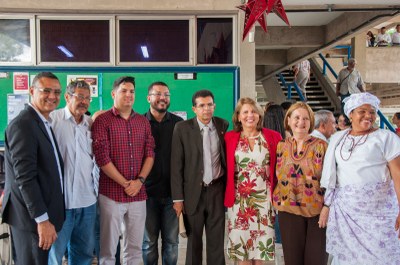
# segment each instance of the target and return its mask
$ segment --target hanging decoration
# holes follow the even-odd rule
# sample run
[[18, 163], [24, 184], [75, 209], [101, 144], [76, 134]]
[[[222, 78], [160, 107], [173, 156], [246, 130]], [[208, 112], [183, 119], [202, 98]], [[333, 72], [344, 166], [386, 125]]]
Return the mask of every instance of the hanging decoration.
[[244, 40], [256, 22], [257, 21], [265, 32], [267, 32], [267, 28], [266, 17], [269, 13], [273, 12], [285, 22], [289, 27], [290, 25], [283, 6], [281, 0], [248, 0], [246, 4], [241, 5], [237, 7], [245, 12], [244, 24], [243, 39]]

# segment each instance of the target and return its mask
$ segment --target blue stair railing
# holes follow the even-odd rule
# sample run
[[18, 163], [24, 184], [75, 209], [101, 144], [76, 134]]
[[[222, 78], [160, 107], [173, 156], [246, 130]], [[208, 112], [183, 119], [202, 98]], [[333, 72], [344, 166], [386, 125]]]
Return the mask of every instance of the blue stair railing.
[[393, 126], [387, 119], [380, 110], [378, 110], [378, 114], [380, 118], [380, 128], [385, 128], [385, 126], [390, 130], [393, 132], [395, 132], [395, 128]]
[[300, 100], [304, 102], [305, 100], [305, 98], [300, 89], [295, 81], [290, 83], [286, 82], [286, 81], [282, 74], [280, 72], [279, 75], [278, 74], [280, 80], [283, 85], [287, 90], [287, 99], [290, 100], [292, 99], [292, 87], [294, 88], [299, 96]]
[[323, 63], [323, 67], [322, 74], [325, 75], [326, 75], [326, 68], [328, 68], [332, 74], [337, 80], [338, 76], [335, 71], [331, 66], [324, 56], [320, 53], [319, 52], [319, 57], [322, 59]]
[[[383, 114], [379, 109], [377, 113], [380, 118], [380, 128], [382, 129], [386, 127], [393, 132], [395, 132], [395, 129], [385, 116]], [[320, 53], [319, 56], [322, 59], [323, 63], [323, 67], [322, 74], [325, 75], [326, 75], [326, 68], [328, 68], [334, 77], [337, 79], [338, 76], [334, 69], [331, 66], [324, 56]]]

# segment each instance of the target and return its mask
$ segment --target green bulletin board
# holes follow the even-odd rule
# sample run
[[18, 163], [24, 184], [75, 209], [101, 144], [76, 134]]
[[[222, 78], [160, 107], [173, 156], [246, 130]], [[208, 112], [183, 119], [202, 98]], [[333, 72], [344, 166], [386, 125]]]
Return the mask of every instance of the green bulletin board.
[[[111, 91], [114, 80], [121, 76], [127, 75], [134, 76], [136, 81], [134, 110], [139, 113], [145, 113], [149, 107], [147, 100], [147, 89], [150, 84], [155, 81], [162, 81], [168, 84], [171, 94], [171, 103], [169, 111], [186, 111], [188, 119], [194, 117], [192, 109], [191, 99], [194, 92], [201, 89], [208, 89], [212, 91], [215, 97], [216, 108], [214, 115], [221, 117], [231, 122], [233, 111], [238, 95], [238, 67], [213, 68], [209, 67], [200, 69], [195, 67], [190, 69], [185, 68], [185, 72], [196, 72], [196, 80], [176, 80], [174, 74], [178, 72], [182, 72], [182, 68], [167, 68], [129, 69], [116, 68], [104, 69], [83, 69], [79, 71], [75, 69], [67, 69], [63, 70], [53, 69], [42, 69], [39, 71], [50, 71], [57, 75], [60, 80], [63, 90], [65, 90], [67, 79], [67, 75], [98, 75], [99, 98], [93, 98], [89, 110], [93, 114], [100, 109], [108, 109], [112, 107], [113, 103], [111, 96]], [[17, 68], [6, 71], [0, 68], [0, 72], [9, 72], [8, 78], [0, 78], [0, 141], [4, 141], [4, 132], [7, 125], [7, 94], [13, 93], [13, 72], [19, 72], [24, 71], [29, 72], [30, 76], [38, 73], [38, 69], [25, 69]], [[58, 108], [65, 107], [65, 101], [63, 95]]]

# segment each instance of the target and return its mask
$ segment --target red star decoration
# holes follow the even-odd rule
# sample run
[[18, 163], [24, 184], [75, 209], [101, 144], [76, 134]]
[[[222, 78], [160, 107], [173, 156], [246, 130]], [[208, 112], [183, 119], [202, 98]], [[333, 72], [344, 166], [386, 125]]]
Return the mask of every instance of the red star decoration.
[[281, 0], [269, 0], [267, 14], [271, 12], [271, 11], [273, 12], [279, 17], [289, 26], [290, 26], [290, 24], [285, 12], [284, 8], [282, 4]]
[[256, 22], [256, 20], [266, 33], [267, 31], [266, 15], [272, 11], [280, 17], [284, 22], [290, 26], [285, 11], [281, 2], [281, 0], [247, 0], [249, 1], [245, 4], [237, 7], [245, 12], [244, 26], [243, 39], [244, 40]]

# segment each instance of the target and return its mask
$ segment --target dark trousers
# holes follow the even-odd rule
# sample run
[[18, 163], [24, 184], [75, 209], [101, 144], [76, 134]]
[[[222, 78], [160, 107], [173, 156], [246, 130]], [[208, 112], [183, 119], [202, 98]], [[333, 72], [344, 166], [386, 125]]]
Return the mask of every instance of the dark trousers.
[[281, 229], [282, 243], [284, 255], [285, 265], [327, 265], [328, 254], [326, 252], [326, 229], [321, 229], [318, 225], [319, 215], [314, 217], [305, 217], [280, 211], [278, 212], [279, 219], [279, 224]]
[[351, 95], [350, 94], [349, 92], [346, 94], [342, 95], [342, 94], [340, 95], [341, 105], [341, 113], [344, 114], [344, 108], [345, 102], [344, 104], [343, 100]]
[[36, 232], [26, 231], [18, 229], [13, 226], [10, 226], [12, 235], [13, 242], [15, 249], [15, 256], [14, 265], [44, 265], [48, 263], [48, 257], [49, 251], [42, 250], [38, 247], [39, 241], [39, 237]]
[[202, 190], [200, 199], [195, 214], [186, 216], [188, 227], [186, 227], [188, 234], [188, 239], [186, 259], [186, 265], [202, 265], [202, 260], [203, 245], [202, 243], [203, 229], [205, 226], [206, 238], [206, 246], [207, 260], [206, 264], [219, 265], [225, 265], [224, 250], [225, 211], [224, 206], [224, 185], [222, 181], [218, 181], [218, 182], [208, 187], [203, 187]]

